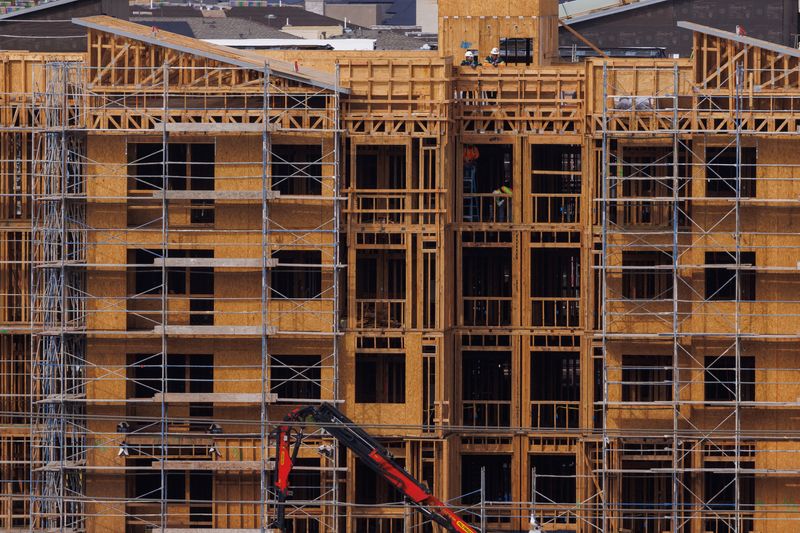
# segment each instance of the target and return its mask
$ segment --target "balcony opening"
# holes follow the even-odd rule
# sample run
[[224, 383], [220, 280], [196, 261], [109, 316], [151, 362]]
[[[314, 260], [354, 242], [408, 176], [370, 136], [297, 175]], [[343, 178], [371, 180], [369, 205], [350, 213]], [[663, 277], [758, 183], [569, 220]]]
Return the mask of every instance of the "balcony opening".
[[[710, 402], [719, 401], [736, 401], [737, 397], [736, 376], [736, 356], [705, 356], [704, 384], [705, 400]], [[755, 356], [740, 356], [740, 368], [739, 401], [755, 401]]]
[[188, 473], [188, 484], [189, 492], [188, 496], [189, 508], [189, 523], [192, 528], [210, 528], [213, 524], [213, 497], [214, 477], [212, 472], [194, 471]]
[[[213, 191], [215, 175], [215, 145], [211, 143], [168, 143], [165, 154], [162, 143], [128, 143], [128, 190], [132, 193], [165, 189], [187, 191]], [[190, 203], [189, 221], [194, 224], [212, 224], [214, 220], [214, 199], [192, 199]], [[142, 207], [134, 202], [129, 205], [129, 224], [145, 223], [139, 215]], [[160, 211], [160, 208], [154, 210], [152, 206], [147, 206], [147, 211], [142, 216], [154, 215], [149, 211]], [[167, 173], [166, 186], [164, 173], [165, 165]]]
[[312, 299], [321, 297], [322, 287], [322, 252], [317, 250], [280, 250], [272, 253], [272, 258], [278, 260], [278, 265], [271, 269], [270, 282], [270, 294], [272, 299]]
[[467, 247], [462, 249], [462, 280], [464, 325], [473, 326], [502, 326], [511, 324], [512, 256], [510, 248], [473, 248]]
[[358, 328], [397, 328], [402, 327], [404, 320], [406, 289], [406, 267], [405, 252], [396, 250], [358, 250], [356, 256], [356, 319]]
[[406, 366], [405, 355], [369, 355], [357, 354], [355, 359], [356, 403], [406, 403]]
[[667, 402], [672, 400], [672, 380], [673, 372], [671, 356], [660, 356], [624, 355], [622, 373], [622, 401], [642, 403], [649, 402]]
[[[611, 222], [625, 225], [652, 226], [662, 227], [672, 224], [674, 212], [673, 198], [674, 186], [678, 188], [678, 196], [684, 198], [690, 195], [690, 180], [689, 151], [683, 147], [679, 150], [677, 170], [675, 166], [672, 147], [638, 147], [625, 146], [619, 159], [615, 162], [614, 169], [621, 182], [621, 191], [618, 191], [617, 184], [612, 182], [609, 193], [612, 198], [619, 192], [621, 201], [614, 203], [610, 215]], [[678, 223], [682, 226], [688, 222], [687, 214], [688, 204], [686, 200], [679, 200], [678, 213]]]
[[[185, 266], [170, 265], [167, 269], [167, 291], [170, 296], [168, 320], [170, 324], [181, 325], [214, 325], [214, 269], [209, 267]], [[163, 290], [162, 267], [154, 264], [156, 258], [161, 258], [162, 250], [128, 249], [128, 263], [136, 265], [128, 270], [128, 295], [130, 299], [128, 306], [128, 327], [134, 329], [150, 329], [161, 322], [161, 294]], [[167, 255], [168, 259], [184, 259], [213, 258], [213, 250], [168, 250]]]
[[463, 422], [465, 426], [508, 427], [510, 422], [512, 383], [511, 356], [509, 352], [486, 351], [463, 351], [462, 356], [462, 388]]
[[741, 147], [739, 165], [737, 169], [736, 147], [731, 147], [725, 148], [706, 148], [706, 191], [708, 197], [733, 198], [737, 197], [737, 185], [739, 189], [739, 196], [743, 198], [751, 198], [756, 196], [756, 179], [757, 151], [755, 147]]
[[464, 173], [463, 186], [464, 201], [463, 206], [463, 222], [510, 222], [514, 220], [512, 209], [513, 169], [513, 146], [508, 144], [482, 144], [478, 145], [463, 145], [463, 169]]
[[[707, 300], [724, 301], [731, 301], [736, 299], [736, 277], [737, 269], [735, 252], [705, 252], [705, 296]], [[754, 268], [756, 263], [755, 252], [740, 252], [740, 262], [738, 266], [739, 278], [739, 300], [754, 301], [756, 293], [756, 272]]]
[[[294, 465], [301, 468], [295, 468], [292, 473], [292, 493], [289, 500], [302, 501], [312, 501], [321, 497], [321, 471], [319, 470], [321, 463], [319, 458], [306, 458], [298, 457]], [[312, 468], [318, 470], [311, 470]]]
[[[739, 506], [745, 518], [741, 521], [742, 527], [737, 529], [736, 522], [736, 487], [734, 470], [736, 465], [732, 462], [714, 462], [708, 466], [717, 471], [708, 471], [703, 473], [704, 505], [712, 512], [712, 516], [705, 519], [704, 531], [712, 531], [716, 533], [751, 533], [754, 529], [752, 514], [755, 510], [756, 492], [754, 473], [739, 472]], [[755, 463], [748, 461], [742, 461], [738, 464], [740, 469], [746, 470], [755, 468]]]
[[285, 145], [273, 144], [271, 150], [271, 185], [273, 191], [277, 191], [283, 196], [295, 195], [300, 196], [317, 196], [322, 194], [323, 157], [321, 145]]
[[[647, 461], [643, 460], [624, 460], [622, 464], [623, 468], [622, 483], [622, 501], [628, 502], [622, 518], [624, 528], [630, 531], [662, 532], [670, 530], [671, 519], [672, 481], [670, 476], [651, 473], [638, 473], [647, 470], [656, 471], [660, 470], [665, 471], [670, 469], [672, 465], [670, 460]], [[662, 443], [662, 449], [668, 447], [670, 443]], [[626, 470], [635, 470], [638, 472], [623, 472]]]
[[581, 145], [533, 145], [532, 150], [532, 197], [533, 221], [539, 223], [579, 223], [581, 184]]
[[531, 353], [531, 376], [530, 380], [531, 402], [531, 427], [536, 428], [559, 429], [577, 429], [579, 424], [580, 382], [580, 352], [544, 352], [538, 351]]
[[552, 249], [536, 248], [531, 250], [531, 289], [533, 326], [562, 327], [579, 327], [580, 265], [580, 250], [564, 248]]
[[461, 456], [461, 482], [462, 504], [467, 505], [479, 504], [481, 497], [480, 493], [481, 481], [481, 469], [485, 469], [485, 500], [492, 502], [512, 502], [511, 470], [512, 456], [505, 454], [493, 454], [477, 455], [469, 454]]
[[671, 253], [652, 251], [623, 251], [622, 260], [623, 264], [622, 281], [622, 287], [623, 297], [627, 299], [646, 300], [658, 300], [671, 299], [673, 295], [673, 261]]
[[[168, 393], [213, 393], [214, 374], [213, 355], [192, 355], [168, 354], [166, 362], [166, 385]], [[162, 373], [163, 356], [159, 354], [138, 354], [128, 356], [128, 396], [134, 398], [151, 398], [155, 395], [163, 392]]]
[[278, 395], [278, 401], [285, 400], [297, 400], [301, 399], [316, 400], [321, 399], [321, 375], [322, 365], [320, 356], [308, 355], [270, 355], [270, 384], [271, 392]]
[[355, 179], [355, 185], [357, 189], [376, 190], [402, 190], [407, 188], [406, 147], [402, 145], [363, 146], [356, 146]]
[[574, 504], [576, 500], [576, 463], [574, 455], [556, 454], [533, 454], [530, 456], [531, 462], [531, 467], [535, 469], [536, 501], [543, 504], [551, 503], [564, 504]]
[[[136, 468], [136, 475], [125, 476], [127, 483], [126, 492], [128, 500], [140, 499], [150, 502], [156, 502], [163, 497], [161, 481], [161, 474], [158, 470], [151, 467], [155, 457], [147, 458], [128, 458], [125, 464]], [[187, 500], [186, 487], [186, 471], [168, 471], [166, 475], [166, 498], [169, 503], [181, 503]], [[158, 502], [153, 504], [157, 506]]]

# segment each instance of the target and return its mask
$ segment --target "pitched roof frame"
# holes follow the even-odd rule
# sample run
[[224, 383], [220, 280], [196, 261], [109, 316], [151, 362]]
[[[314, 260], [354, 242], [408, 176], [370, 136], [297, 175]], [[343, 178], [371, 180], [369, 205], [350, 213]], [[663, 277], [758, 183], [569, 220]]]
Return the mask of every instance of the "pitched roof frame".
[[676, 25], [680, 28], [720, 38], [763, 49], [792, 57], [800, 58], [800, 50], [755, 38], [739, 35], [735, 33], [686, 21], [679, 21]]
[[154, 33], [146, 26], [102, 15], [90, 17], [73, 19], [74, 24], [93, 30], [112, 34], [188, 54], [251, 70], [262, 71], [265, 66], [278, 76], [321, 88], [344, 93], [349, 92], [337, 84], [335, 77], [327, 73], [303, 67], [296, 68], [289, 62], [263, 58], [246, 52], [225, 46], [217, 45], [162, 30]]

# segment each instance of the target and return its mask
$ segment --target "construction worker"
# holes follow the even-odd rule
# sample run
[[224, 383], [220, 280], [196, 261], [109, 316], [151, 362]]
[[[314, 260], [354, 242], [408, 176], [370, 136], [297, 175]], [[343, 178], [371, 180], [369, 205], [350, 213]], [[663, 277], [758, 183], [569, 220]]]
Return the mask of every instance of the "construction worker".
[[500, 53], [499, 49], [495, 47], [490, 51], [490, 55], [486, 58], [486, 62], [491, 65], [496, 67], [504, 63], [503, 59], [500, 57]]
[[[476, 189], [477, 161], [480, 155], [478, 147], [474, 145], [465, 145], [463, 151], [464, 183], [463, 192], [468, 195], [475, 195]], [[479, 217], [479, 199], [475, 197], [471, 196], [465, 199], [464, 206], [464, 220], [470, 222], [477, 221]]]
[[510, 212], [510, 204], [512, 197], [512, 190], [508, 179], [506, 179], [500, 187], [496, 188], [492, 193], [497, 196], [495, 200], [496, 210], [496, 222], [508, 222], [510, 217], [508, 216]]
[[[470, 49], [465, 52], [464, 60], [460, 63], [462, 67], [472, 67], [473, 69], [480, 66], [478, 61], [477, 54], [472, 52]], [[474, 103], [475, 93], [474, 91], [462, 91], [457, 95], [462, 99], [463, 99], [469, 103]]]
[[461, 66], [469, 66], [475, 68], [479, 66], [479, 62], [478, 62], [477, 57], [470, 49], [465, 52], [464, 60], [461, 62]]

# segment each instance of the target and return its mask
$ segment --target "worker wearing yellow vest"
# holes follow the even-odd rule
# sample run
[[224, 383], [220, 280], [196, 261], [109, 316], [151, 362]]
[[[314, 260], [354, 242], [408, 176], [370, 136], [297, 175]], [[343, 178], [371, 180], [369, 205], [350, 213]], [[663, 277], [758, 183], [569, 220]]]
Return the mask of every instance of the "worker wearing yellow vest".
[[500, 187], [496, 188], [493, 192], [496, 197], [495, 203], [496, 207], [496, 222], [508, 222], [510, 217], [508, 216], [510, 212], [510, 204], [513, 192], [507, 179], [506, 179]]

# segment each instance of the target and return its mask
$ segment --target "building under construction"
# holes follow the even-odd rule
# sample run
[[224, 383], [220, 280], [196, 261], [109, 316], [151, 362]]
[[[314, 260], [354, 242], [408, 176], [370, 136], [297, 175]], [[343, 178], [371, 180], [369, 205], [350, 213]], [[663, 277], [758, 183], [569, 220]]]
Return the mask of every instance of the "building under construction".
[[[800, 511], [800, 359], [800, 51], [709, 27], [679, 22], [695, 39], [691, 59], [593, 57], [559, 62], [557, 0], [440, 0], [438, 52], [238, 51], [105, 16], [75, 19], [88, 32], [85, 53], [1, 52], [0, 84], [0, 530], [107, 532], [266, 531], [275, 517], [274, 429], [294, 407], [331, 402], [389, 449], [398, 462], [481, 531], [528, 531], [532, 514], [544, 532], [755, 533], [793, 531]], [[300, 451], [287, 511], [288, 531], [393, 533], [438, 530], [404, 504], [403, 498], [325, 431], [311, 428]], [[506, 65], [458, 66], [466, 47], [483, 55], [501, 46]]]

